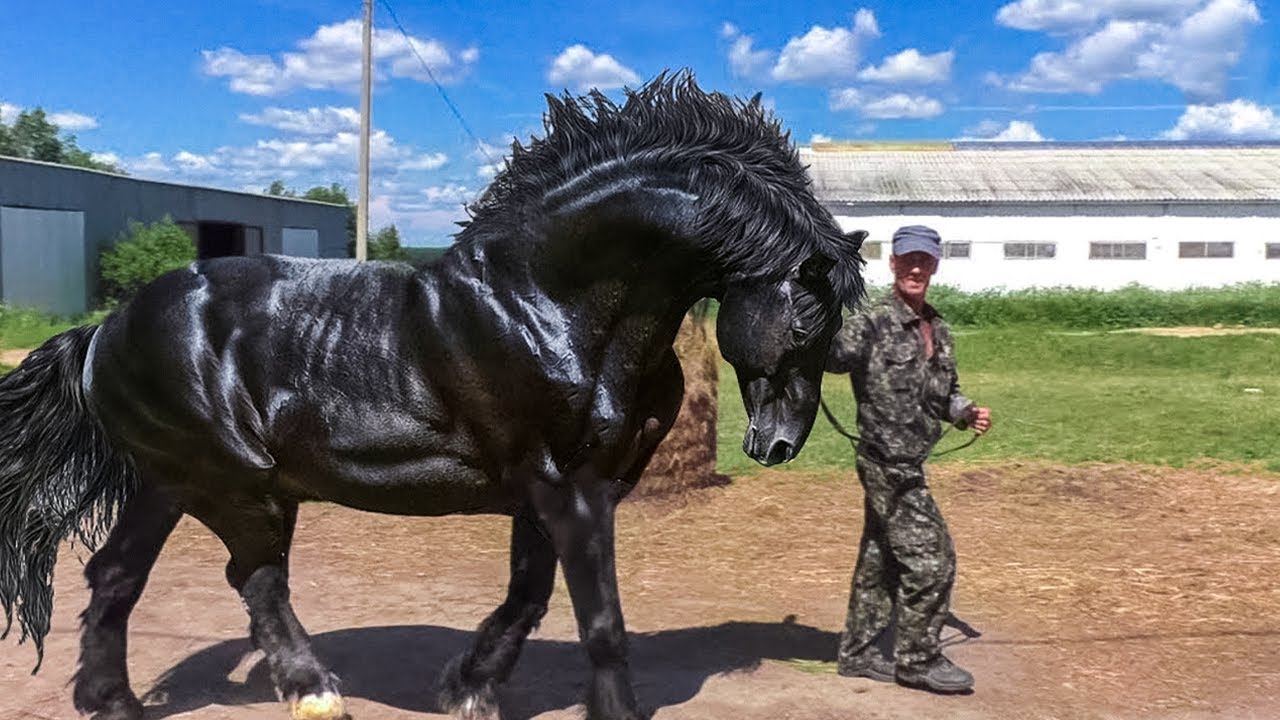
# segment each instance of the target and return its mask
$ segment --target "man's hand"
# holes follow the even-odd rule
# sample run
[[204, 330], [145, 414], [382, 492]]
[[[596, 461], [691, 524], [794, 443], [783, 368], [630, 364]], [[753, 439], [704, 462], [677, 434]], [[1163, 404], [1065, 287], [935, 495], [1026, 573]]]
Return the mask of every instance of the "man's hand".
[[990, 409], [986, 407], [976, 407], [975, 414], [971, 426], [976, 435], [981, 435], [988, 431], [992, 426]]

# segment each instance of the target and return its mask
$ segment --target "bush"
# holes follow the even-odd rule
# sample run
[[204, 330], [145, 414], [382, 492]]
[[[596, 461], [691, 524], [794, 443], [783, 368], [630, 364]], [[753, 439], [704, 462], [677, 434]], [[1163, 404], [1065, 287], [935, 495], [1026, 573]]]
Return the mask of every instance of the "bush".
[[138, 289], [168, 271], [183, 267], [196, 259], [196, 248], [190, 237], [167, 216], [160, 221], [147, 225], [132, 221], [118, 243], [100, 256], [100, 273], [103, 295], [109, 304], [127, 301]]
[[1076, 329], [1107, 329], [1145, 327], [1233, 325], [1274, 326], [1280, 323], [1280, 284], [1249, 283], [1225, 287], [1163, 291], [1135, 285], [1112, 291], [1070, 288], [1060, 288], [1007, 291], [992, 290], [968, 293], [944, 286], [935, 286], [929, 290], [929, 300], [952, 325], [997, 326], [1027, 324]]

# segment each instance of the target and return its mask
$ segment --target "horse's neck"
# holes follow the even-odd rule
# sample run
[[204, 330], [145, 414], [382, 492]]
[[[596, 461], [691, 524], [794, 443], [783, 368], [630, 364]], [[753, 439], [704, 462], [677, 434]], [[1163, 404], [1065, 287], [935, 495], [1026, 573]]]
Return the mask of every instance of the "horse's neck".
[[485, 227], [483, 236], [453, 248], [439, 271], [446, 282], [471, 300], [460, 298], [480, 322], [498, 327], [523, 327], [525, 337], [534, 339], [539, 353], [567, 352], [599, 362], [606, 358], [625, 358], [628, 364], [655, 362], [669, 348], [687, 307], [715, 289], [707, 257], [688, 237], [697, 220], [697, 196], [680, 187], [631, 178], [549, 195], [545, 205], [552, 209], [534, 221], [507, 226], [504, 232]]

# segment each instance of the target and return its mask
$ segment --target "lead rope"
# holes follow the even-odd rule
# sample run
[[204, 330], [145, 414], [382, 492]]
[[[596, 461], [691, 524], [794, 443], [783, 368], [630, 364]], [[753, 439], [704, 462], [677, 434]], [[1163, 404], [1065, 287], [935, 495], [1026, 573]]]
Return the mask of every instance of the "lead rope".
[[[824, 399], [820, 394], [820, 406], [828, 421], [839, 434], [847, 438], [856, 452], [860, 438], [846, 430], [829, 408]], [[975, 433], [968, 441], [955, 447], [930, 453], [930, 457], [939, 457], [972, 446], [981, 437]], [[943, 438], [952, 429], [948, 426], [943, 433]]]

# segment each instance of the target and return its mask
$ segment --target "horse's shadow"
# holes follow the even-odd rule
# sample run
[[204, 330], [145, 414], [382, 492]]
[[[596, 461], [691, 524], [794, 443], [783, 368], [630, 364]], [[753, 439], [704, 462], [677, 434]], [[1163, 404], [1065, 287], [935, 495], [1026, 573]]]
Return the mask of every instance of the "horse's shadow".
[[[714, 626], [630, 634], [631, 662], [637, 693], [642, 703], [653, 709], [681, 703], [694, 697], [708, 678], [716, 674], [755, 669], [764, 659], [834, 661], [838, 635], [799, 624], [789, 617], [778, 623], [732, 622]], [[437, 626], [383, 626], [334, 631], [312, 637], [316, 653], [340, 677], [344, 695], [363, 698], [409, 711], [443, 713], [437, 702], [437, 679], [448, 660], [470, 647], [473, 632]], [[247, 640], [222, 642], [186, 658], [163, 675], [146, 695], [148, 720], [165, 718], [213, 704], [232, 706], [276, 700], [265, 662], [257, 661], [241, 683], [229, 678], [251, 650]], [[528, 718], [551, 710], [569, 708], [583, 701], [590, 667], [578, 642], [531, 639], [526, 645], [511, 679], [499, 692], [503, 718]]]

